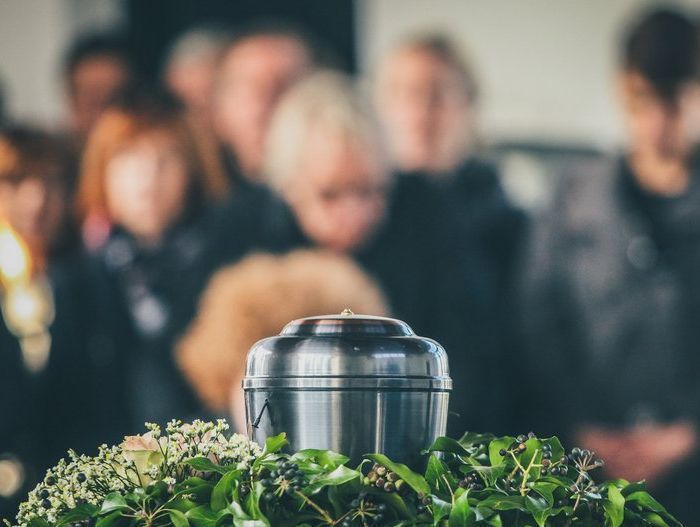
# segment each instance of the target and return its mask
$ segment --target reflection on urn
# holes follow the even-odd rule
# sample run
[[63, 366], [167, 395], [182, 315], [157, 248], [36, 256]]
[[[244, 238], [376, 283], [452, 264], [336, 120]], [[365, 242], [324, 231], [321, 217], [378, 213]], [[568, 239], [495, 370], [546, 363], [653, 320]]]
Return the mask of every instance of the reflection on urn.
[[421, 465], [420, 452], [446, 431], [449, 395], [452, 386], [446, 352], [436, 341], [416, 336], [408, 325], [395, 319], [353, 314], [347, 310], [341, 314], [306, 318], [289, 323], [278, 336], [265, 339], [254, 345], [248, 356], [244, 381], [247, 423], [250, 436], [261, 444], [268, 437], [286, 432], [292, 449], [327, 449], [348, 454], [353, 462], [360, 463], [363, 453], [380, 452], [401, 463]]

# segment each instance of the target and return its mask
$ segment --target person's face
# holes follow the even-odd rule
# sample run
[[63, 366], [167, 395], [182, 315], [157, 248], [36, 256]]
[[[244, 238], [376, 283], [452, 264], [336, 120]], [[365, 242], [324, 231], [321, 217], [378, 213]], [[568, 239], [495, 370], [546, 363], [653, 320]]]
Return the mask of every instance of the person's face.
[[85, 138], [114, 95], [125, 86], [129, 79], [129, 74], [127, 68], [121, 60], [108, 56], [94, 56], [86, 59], [79, 63], [72, 73], [69, 84], [72, 125], [78, 134]]
[[309, 64], [308, 53], [301, 43], [291, 37], [275, 36], [258, 36], [243, 41], [228, 52], [222, 61], [214, 90], [213, 119], [216, 130], [221, 139], [233, 150], [244, 173], [250, 176], [258, 174], [262, 163], [264, 144], [270, 117], [279, 98], [290, 85], [300, 77]]
[[190, 111], [208, 121], [210, 114], [210, 104], [213, 84], [216, 71], [217, 61], [217, 54], [213, 52], [196, 57], [184, 59], [170, 67], [167, 72], [166, 79], [168, 86], [184, 103]]
[[61, 228], [66, 211], [65, 205], [66, 201], [65, 190], [56, 177], [45, 177], [46, 175], [34, 174], [17, 181], [0, 181], [0, 218], [5, 218], [27, 244], [34, 255], [42, 258], [46, 257]]
[[396, 161], [401, 168], [408, 170], [426, 169], [432, 171], [448, 170], [454, 167], [465, 153], [471, 128], [471, 105], [462, 80], [454, 69], [425, 50], [408, 49], [396, 53], [388, 59], [380, 73], [379, 102], [378, 107], [389, 137]]
[[634, 153], [643, 157], [663, 160], [682, 159], [686, 156], [695, 140], [697, 124], [692, 123], [698, 116], [698, 91], [697, 86], [689, 84], [681, 89], [674, 101], [666, 101], [657, 94], [650, 82], [637, 72], [628, 71], [621, 74], [619, 83], [623, 115], [627, 132], [630, 150]]
[[323, 248], [344, 253], [351, 252], [368, 239], [385, 215], [388, 187], [388, 179], [384, 174], [371, 149], [363, 148], [357, 143], [329, 134], [318, 128], [310, 133], [296, 173], [285, 192], [285, 196], [306, 236]]
[[148, 244], [157, 242], [165, 232], [183, 212], [190, 179], [187, 164], [181, 152], [181, 146], [175, 138], [165, 130], [157, 130], [144, 133], [114, 155], [107, 164], [105, 186], [107, 205], [111, 219], [115, 223], [123, 227], [143, 242]]

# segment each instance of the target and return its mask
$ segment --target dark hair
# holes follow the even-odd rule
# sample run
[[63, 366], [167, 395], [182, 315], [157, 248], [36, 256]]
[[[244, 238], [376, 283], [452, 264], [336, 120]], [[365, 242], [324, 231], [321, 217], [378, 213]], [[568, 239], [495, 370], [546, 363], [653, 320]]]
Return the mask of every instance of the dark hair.
[[623, 45], [623, 68], [637, 72], [650, 82], [660, 97], [668, 101], [674, 100], [681, 85], [698, 78], [700, 71], [700, 41], [697, 24], [682, 12], [668, 8], [658, 8], [646, 13], [627, 33]]
[[241, 43], [249, 39], [261, 36], [283, 37], [298, 41], [306, 50], [312, 65], [320, 67], [331, 67], [338, 66], [340, 62], [336, 54], [331, 51], [327, 45], [301, 26], [287, 20], [263, 18], [248, 22], [232, 28], [231, 39], [224, 52], [227, 53]]
[[71, 174], [67, 173], [70, 167], [70, 155], [66, 144], [59, 138], [42, 130], [21, 125], [8, 125], [0, 129], [0, 181], [18, 182], [31, 177], [37, 177], [43, 180], [55, 181], [64, 187], [68, 187]]
[[76, 40], [69, 49], [65, 57], [64, 64], [64, 75], [69, 78], [78, 66], [84, 61], [90, 59], [98, 57], [108, 57], [120, 61], [129, 72], [133, 74], [131, 55], [125, 40], [122, 36], [117, 34], [99, 33], [84, 35]]

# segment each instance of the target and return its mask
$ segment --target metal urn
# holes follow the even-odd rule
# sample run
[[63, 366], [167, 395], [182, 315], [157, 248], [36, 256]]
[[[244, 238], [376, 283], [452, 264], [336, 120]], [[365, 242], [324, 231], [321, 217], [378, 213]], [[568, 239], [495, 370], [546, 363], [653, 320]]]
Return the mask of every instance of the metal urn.
[[449, 395], [452, 386], [446, 351], [434, 340], [416, 336], [406, 323], [390, 318], [356, 315], [346, 311], [339, 315], [306, 318], [290, 322], [278, 336], [260, 340], [248, 353], [244, 383], [248, 435], [261, 444], [267, 437], [285, 432], [293, 450], [310, 448], [327, 449], [349, 455], [353, 463], [359, 463], [363, 454], [377, 452], [403, 463], [421, 464], [420, 452], [446, 431]]

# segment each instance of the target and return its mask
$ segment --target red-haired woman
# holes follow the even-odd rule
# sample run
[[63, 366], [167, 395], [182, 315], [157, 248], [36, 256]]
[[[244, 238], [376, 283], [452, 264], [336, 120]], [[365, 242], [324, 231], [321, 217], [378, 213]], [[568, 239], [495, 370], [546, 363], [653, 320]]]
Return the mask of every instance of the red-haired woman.
[[227, 180], [219, 167], [215, 150], [196, 133], [182, 108], [165, 94], [133, 90], [126, 93], [101, 116], [87, 141], [78, 193], [79, 208], [88, 225], [102, 224], [108, 227], [106, 238], [96, 240], [95, 229], [88, 229], [89, 244], [96, 248], [66, 275], [66, 281], [57, 288], [71, 293], [60, 295], [62, 304], [57, 306], [56, 354], [52, 365], [53, 391], [86, 410], [84, 420], [91, 423], [92, 437], [71, 437], [65, 443], [79, 445], [84, 441], [116, 439], [141, 427], [144, 421], [162, 422], [171, 418], [191, 416], [199, 407], [172, 361], [171, 343], [193, 312], [197, 298], [192, 280], [204, 269], [208, 205], [228, 192]]

